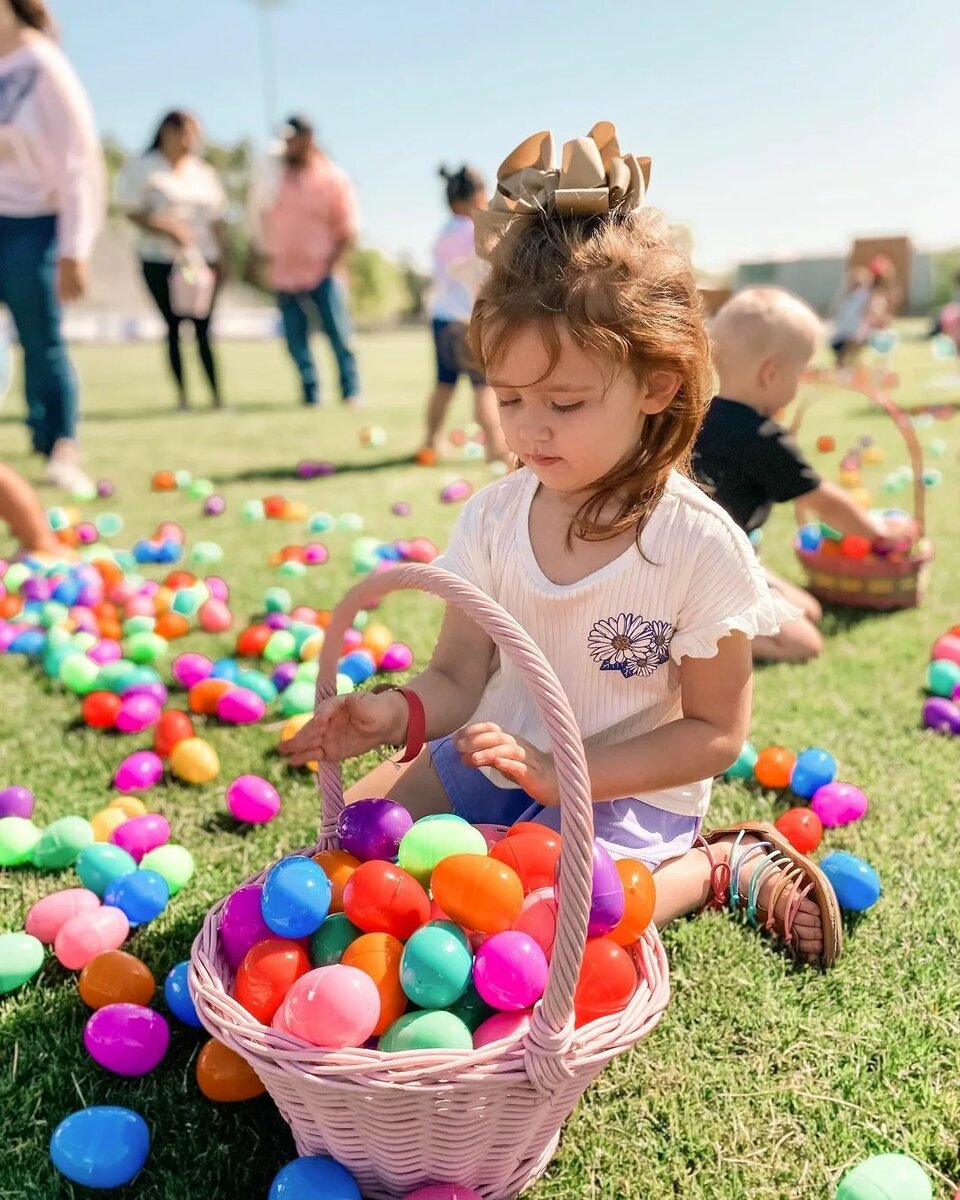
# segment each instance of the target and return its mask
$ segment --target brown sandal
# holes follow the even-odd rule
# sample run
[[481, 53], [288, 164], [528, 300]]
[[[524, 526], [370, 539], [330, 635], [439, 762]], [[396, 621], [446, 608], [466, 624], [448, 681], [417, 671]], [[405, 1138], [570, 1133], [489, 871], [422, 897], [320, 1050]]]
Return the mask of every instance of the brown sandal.
[[[809, 858], [802, 854], [772, 825], [761, 822], [742, 822], [729, 827], [713, 830], [696, 843], [706, 853], [711, 865], [710, 885], [712, 906], [727, 907], [734, 913], [745, 901], [747, 921], [779, 937], [791, 949], [795, 949], [793, 920], [802, 902], [809, 894], [819, 907], [823, 929], [823, 946], [819, 964], [827, 968], [835, 963], [842, 952], [842, 918], [834, 890], [826, 876]], [[771, 895], [764, 921], [758, 920], [758, 897], [763, 880], [774, 870], [782, 874]], [[740, 895], [739, 876], [744, 863], [754, 854], [762, 854], [762, 859], [753, 873], [746, 895]], [[730, 836], [735, 837], [728, 861], [716, 863], [710, 849], [711, 844]], [[782, 932], [778, 936], [775, 926], [777, 905], [784, 892], [788, 892]], [[741, 846], [746, 833], [756, 837], [759, 841]]]

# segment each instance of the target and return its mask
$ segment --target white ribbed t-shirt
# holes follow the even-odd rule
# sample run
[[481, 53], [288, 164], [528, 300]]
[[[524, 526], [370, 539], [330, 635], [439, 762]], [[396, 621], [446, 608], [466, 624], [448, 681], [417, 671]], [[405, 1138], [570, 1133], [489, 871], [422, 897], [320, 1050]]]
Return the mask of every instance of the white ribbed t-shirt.
[[[539, 482], [532, 472], [523, 468], [484, 488], [465, 505], [453, 530], [448, 549], [435, 563], [479, 587], [515, 618], [539, 646], [565, 688], [587, 748], [623, 742], [682, 716], [678, 663], [684, 657], [713, 658], [719, 640], [736, 629], [750, 637], [777, 632], [782, 617], [748, 539], [723, 510], [688, 479], [674, 472], [641, 537], [642, 556], [634, 543], [615, 560], [572, 585], [557, 585], [546, 578], [537, 561], [529, 537], [529, 510]], [[492, 721], [543, 750], [550, 748], [545, 727], [516, 669], [506, 657], [497, 655], [494, 670], [472, 721]], [[636, 797], [646, 803], [673, 813], [702, 817], [709, 805], [711, 779]], [[485, 774], [501, 787], [514, 786], [499, 773], [484, 767]]]

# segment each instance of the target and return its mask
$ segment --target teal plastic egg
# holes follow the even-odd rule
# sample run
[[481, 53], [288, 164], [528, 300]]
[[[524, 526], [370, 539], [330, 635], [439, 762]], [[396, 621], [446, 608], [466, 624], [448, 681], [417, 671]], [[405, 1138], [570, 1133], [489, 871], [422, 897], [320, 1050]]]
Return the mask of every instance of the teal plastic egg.
[[400, 982], [404, 992], [413, 1003], [423, 1009], [446, 1009], [462, 996], [471, 978], [473, 958], [464, 935], [448, 922], [431, 922], [412, 933], [404, 948], [400, 966]]

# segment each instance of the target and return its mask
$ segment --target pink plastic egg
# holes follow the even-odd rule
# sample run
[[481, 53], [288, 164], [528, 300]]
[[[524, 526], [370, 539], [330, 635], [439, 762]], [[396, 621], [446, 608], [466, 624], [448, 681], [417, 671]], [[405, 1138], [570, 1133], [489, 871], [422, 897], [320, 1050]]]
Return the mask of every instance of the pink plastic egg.
[[210, 599], [200, 607], [198, 617], [201, 628], [207, 633], [220, 633], [229, 629], [233, 620], [231, 612], [224, 602], [214, 599]]
[[548, 965], [544, 951], [529, 934], [508, 930], [488, 937], [478, 949], [473, 967], [474, 983], [480, 995], [491, 1007], [503, 1011], [516, 1011], [529, 1008], [542, 996], [547, 981]]
[[343, 641], [343, 651], [344, 655], [358, 649], [362, 643], [362, 634], [360, 630], [351, 627], [346, 631]]
[[474, 1048], [479, 1049], [491, 1043], [504, 1039], [516, 1040], [523, 1036], [530, 1028], [531, 1009], [514, 1012], [498, 1012], [484, 1021], [478, 1026], [473, 1035]]
[[110, 841], [124, 849], [139, 863], [145, 854], [167, 843], [170, 837], [170, 827], [166, 818], [157, 813], [148, 813], [129, 819], [110, 833]]
[[824, 827], [833, 828], [856, 821], [863, 817], [868, 807], [868, 798], [862, 790], [851, 784], [838, 781], [834, 781], [819, 788], [812, 798], [810, 808], [820, 819]]
[[129, 755], [119, 766], [113, 780], [113, 787], [124, 793], [146, 790], [158, 783], [163, 777], [163, 760], [152, 751], [140, 750]]
[[309, 543], [304, 547], [303, 560], [307, 565], [321, 565], [327, 562], [329, 558], [329, 553], [326, 546], [321, 543]]
[[174, 680], [179, 686], [189, 689], [197, 683], [209, 677], [213, 666], [212, 661], [204, 655], [194, 652], [188, 652], [178, 656], [171, 665], [171, 673]]
[[283, 1003], [284, 1018], [290, 1033], [314, 1045], [335, 1048], [362, 1045], [372, 1034], [380, 1015], [380, 994], [373, 979], [359, 968], [337, 964], [311, 970], [294, 982]]
[[554, 891], [549, 886], [535, 890], [526, 896], [520, 911], [512, 926], [514, 930], [528, 934], [537, 942], [549, 961], [552, 954], [557, 928], [557, 906]]
[[129, 923], [125, 914], [118, 908], [103, 905], [96, 909], [80, 913], [66, 921], [58, 931], [54, 943], [54, 951], [61, 964], [69, 970], [80, 970], [95, 957], [104, 951], [118, 949], [129, 934]]
[[471, 483], [463, 479], [459, 479], [450, 483], [443, 488], [440, 493], [440, 499], [442, 503], [456, 503], [465, 500], [471, 496], [473, 492], [473, 487]]
[[226, 602], [229, 597], [229, 587], [226, 581], [222, 578], [218, 576], [208, 576], [203, 580], [212, 599]]
[[251, 947], [258, 942], [275, 936], [263, 920], [261, 904], [262, 887], [258, 885], [245, 885], [232, 893], [225, 902], [220, 914], [218, 928], [219, 938], [226, 958], [233, 971], [237, 968]]
[[225, 798], [228, 810], [237, 820], [252, 823], [264, 823], [273, 819], [280, 812], [281, 800], [275, 787], [262, 777], [247, 773], [235, 779], [228, 787]]
[[161, 706], [153, 696], [147, 694], [135, 693], [124, 696], [115, 723], [115, 728], [122, 733], [138, 733], [156, 724], [160, 717]]
[[99, 665], [104, 665], [109, 662], [118, 661], [122, 656], [122, 649], [119, 642], [108, 639], [104, 639], [99, 641], [87, 651], [87, 656]]
[[505, 837], [508, 829], [504, 826], [485, 823], [479, 823], [474, 827], [483, 835], [486, 842], [488, 850], [495, 845]]
[[413, 653], [410, 647], [403, 643], [392, 643], [385, 651], [380, 662], [381, 671], [390, 672], [405, 671], [413, 665]]
[[101, 907], [99, 896], [84, 888], [68, 888], [49, 895], [34, 903], [27, 913], [24, 926], [26, 932], [46, 944], [53, 944], [60, 929], [69, 919], [86, 912], [90, 912]]
[[84, 1045], [93, 1059], [107, 1070], [119, 1075], [129, 1077], [147, 1074], [158, 1066], [166, 1053], [170, 1039], [169, 1026], [162, 1014], [139, 1004], [115, 1003], [100, 1008], [91, 1015], [84, 1028]]
[[255, 723], [265, 715], [266, 705], [261, 697], [247, 688], [235, 687], [221, 696], [217, 702], [216, 715], [220, 720], [230, 724], [246, 724]]
[[931, 650], [931, 661], [938, 660], [948, 660], [960, 665], [960, 635], [949, 633], [939, 638], [934, 644]]

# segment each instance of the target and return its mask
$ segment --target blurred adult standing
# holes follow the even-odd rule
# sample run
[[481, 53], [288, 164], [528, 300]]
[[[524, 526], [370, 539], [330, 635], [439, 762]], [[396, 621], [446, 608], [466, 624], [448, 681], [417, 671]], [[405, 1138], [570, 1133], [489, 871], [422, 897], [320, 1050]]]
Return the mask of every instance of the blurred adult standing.
[[105, 212], [105, 177], [102, 153], [89, 101], [75, 72], [55, 41], [56, 30], [51, 14], [42, 0], [0, 0], [0, 300], [8, 306], [23, 350], [28, 424], [34, 450], [47, 458], [46, 479], [53, 484], [74, 491], [90, 487], [81, 465], [77, 440], [78, 388], [63, 336], [61, 304], [81, 298], [87, 289], [87, 264]]
[[356, 242], [358, 215], [353, 184], [345, 171], [331, 161], [315, 141], [312, 123], [304, 116], [291, 116], [282, 128], [283, 154], [268, 161], [251, 188], [249, 223], [253, 247], [266, 258], [268, 282], [277, 295], [287, 346], [301, 379], [303, 404], [314, 406], [321, 402], [317, 367], [309, 346], [311, 308], [315, 310], [336, 357], [343, 404], [360, 404], [360, 382], [356, 359], [351, 343], [352, 329], [344, 283], [340, 276], [347, 252]]
[[[189, 405], [181, 355], [180, 328], [183, 319], [193, 320], [199, 356], [210, 388], [213, 407], [223, 407], [210, 327], [218, 286], [225, 276], [227, 262], [226, 195], [217, 171], [200, 157], [201, 131], [197, 117], [183, 110], [172, 110], [163, 117], [145, 154], [127, 161], [116, 183], [116, 198], [139, 231], [137, 245], [144, 281], [166, 325], [168, 364], [177, 389], [177, 407], [184, 411]], [[192, 280], [197, 290], [188, 296], [186, 312], [178, 291], [189, 289]], [[197, 276], [209, 277], [198, 283]]]

